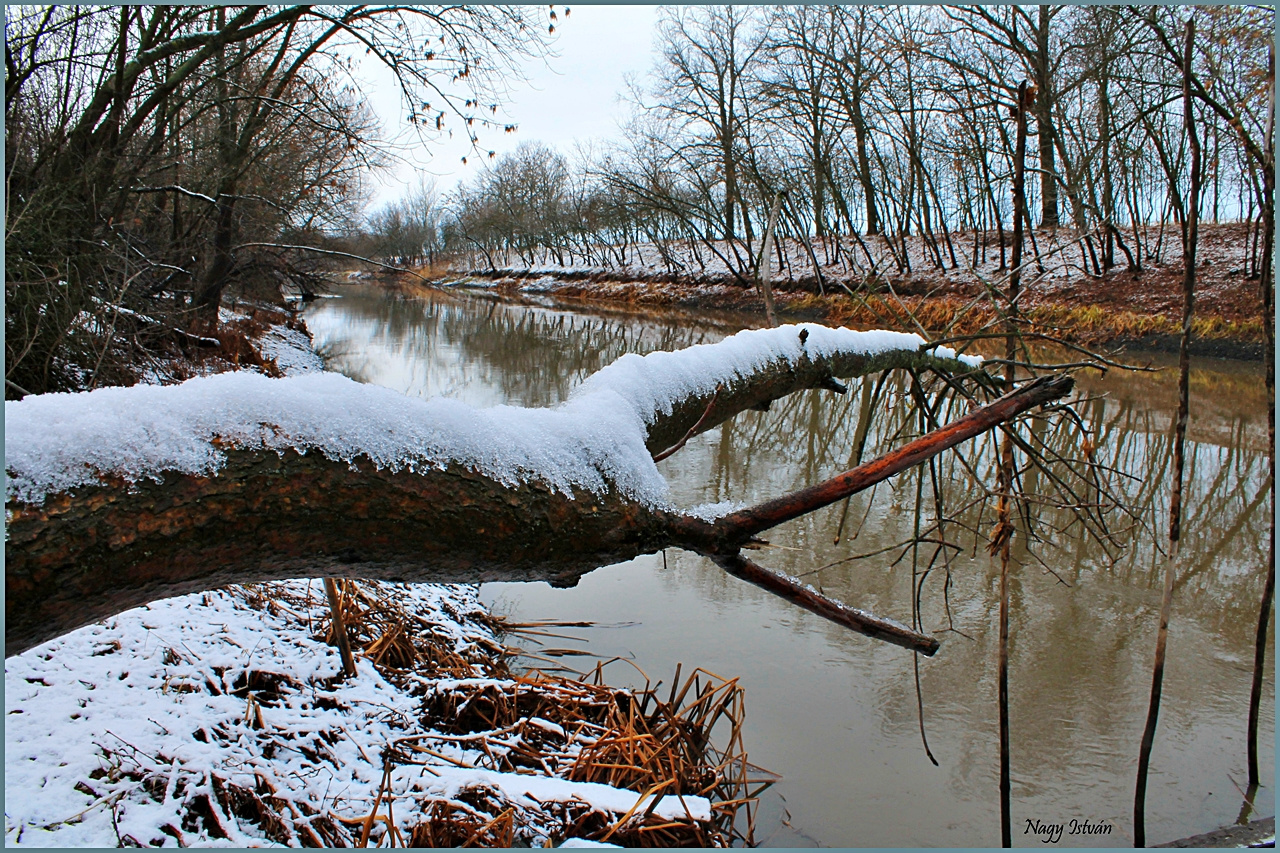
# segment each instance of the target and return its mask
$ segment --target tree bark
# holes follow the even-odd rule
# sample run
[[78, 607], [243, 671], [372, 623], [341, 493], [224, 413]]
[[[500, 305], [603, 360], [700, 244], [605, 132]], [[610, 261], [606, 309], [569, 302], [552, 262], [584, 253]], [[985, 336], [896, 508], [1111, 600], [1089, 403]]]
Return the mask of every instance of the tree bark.
[[[1013, 436], [1007, 432], [1002, 436], [997, 488], [998, 495], [996, 528], [991, 545], [1000, 556], [998, 674], [998, 703], [1000, 758], [1000, 774], [999, 783], [1002, 847], [1011, 848], [1011, 769], [1008, 668], [1011, 540], [1013, 535], [1012, 512], [1014, 481]], [[1020, 292], [1020, 271], [1022, 262], [1023, 222], [1027, 219], [1025, 189], [1025, 158], [1030, 94], [1025, 80], [1017, 89], [1013, 192], [1014, 230], [1008, 291], [1007, 328], [1004, 379], [1006, 389], [1012, 389], [1019, 336], [1016, 325]]]
[[770, 328], [777, 327], [778, 323], [774, 307], [774, 301], [771, 283], [771, 267], [772, 263], [771, 252], [773, 247], [774, 235], [779, 211], [785, 194], [779, 191], [774, 197], [768, 218], [758, 268], [759, 281], [765, 304], [767, 322]]
[[[1268, 572], [1260, 609], [1255, 645], [1255, 658], [1249, 709], [1247, 735], [1247, 752], [1249, 784], [1255, 787], [1260, 784], [1258, 753], [1258, 730], [1265, 664], [1266, 638], [1275, 586], [1276, 506], [1275, 405], [1268, 410], [1268, 418], [1271, 518], [1267, 564]], [[1269, 399], [1275, 399], [1275, 364], [1273, 269], [1274, 223], [1274, 173], [1275, 71], [1275, 52], [1273, 46], [1269, 53], [1269, 99], [1264, 150], [1269, 154], [1263, 166], [1263, 197], [1262, 220], [1266, 235], [1259, 281], [1262, 299], [1262, 319], [1266, 335], [1266, 385]]]
[[1038, 94], [1034, 108], [1036, 113], [1039, 156], [1039, 165], [1041, 170], [1041, 224], [1043, 228], [1056, 229], [1059, 223], [1055, 157], [1053, 119], [1053, 108], [1050, 43], [1051, 14], [1049, 5], [1041, 4], [1038, 8], [1038, 26], [1035, 31], [1036, 41], [1036, 52], [1033, 64], [1037, 78]]
[[867, 149], [868, 131], [861, 105], [861, 93], [856, 91], [851, 100], [851, 116], [855, 139], [857, 159], [857, 175], [863, 190], [866, 221], [865, 230], [868, 235], [878, 235], [881, 229], [878, 213], [875, 185]]
[[[673, 546], [716, 558], [728, 558], [760, 531], [870, 485], [1069, 390], [1069, 377], [1031, 384], [892, 454], [898, 461], [874, 460], [837, 478], [843, 491], [829, 501], [830, 483], [819, 487], [821, 501], [806, 490], [779, 500], [792, 507], [778, 516], [776, 501], [711, 523], [632, 499], [611, 485], [602, 495], [580, 490], [569, 496], [535, 480], [510, 487], [459, 465], [418, 471], [378, 469], [370, 459], [332, 460], [317, 453], [219, 447], [225, 461], [215, 477], [160, 471], [132, 484], [104, 475], [94, 484], [46, 497], [40, 505], [9, 499], [6, 550], [6, 655], [15, 654], [81, 626], [153, 600], [240, 583], [299, 577], [357, 577], [422, 582], [540, 581], [568, 587], [594, 568]], [[741, 411], [802, 389], [832, 387], [832, 377], [862, 375], [896, 367], [956, 369], [960, 364], [908, 349], [868, 356], [849, 352], [779, 361], [717, 389], [693, 393], [653, 419], [645, 440], [653, 454], [691, 433], [705, 432]]]

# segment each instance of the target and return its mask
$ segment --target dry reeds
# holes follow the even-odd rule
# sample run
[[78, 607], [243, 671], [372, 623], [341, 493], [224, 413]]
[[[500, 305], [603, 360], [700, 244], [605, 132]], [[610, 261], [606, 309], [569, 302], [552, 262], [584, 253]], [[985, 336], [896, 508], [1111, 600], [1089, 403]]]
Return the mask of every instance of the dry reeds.
[[[747, 762], [741, 731], [745, 708], [739, 683], [698, 669], [681, 683], [679, 670], [665, 699], [659, 693], [660, 684], [633, 691], [606, 686], [599, 665], [587, 678], [576, 680], [534, 672], [479, 684], [446, 685], [424, 696], [424, 715], [441, 722], [442, 731], [409, 736], [395, 742], [398, 759], [406, 764], [442, 759], [441, 744], [459, 745], [476, 758], [473, 766], [501, 772], [541, 772], [571, 781], [599, 783], [638, 792], [637, 807], [620, 816], [559, 803], [544, 803], [533, 822], [548, 828], [552, 841], [580, 837], [632, 846], [727, 846], [753, 843], [756, 798], [777, 778]], [[700, 796], [711, 800], [711, 819], [703, 822], [691, 815], [665, 819], [653, 813], [663, 796]], [[724, 748], [713, 745], [713, 733], [723, 737]], [[422, 839], [433, 837], [426, 830], [414, 832]], [[458, 835], [451, 830], [444, 837], [456, 841]]]
[[[362, 583], [339, 579], [335, 583], [339, 608], [352, 648], [395, 681], [397, 674], [413, 673], [418, 676], [464, 678], [472, 677], [481, 671], [491, 673], [507, 650], [495, 643], [488, 643], [481, 637], [471, 637], [469, 648], [461, 651], [455, 647], [451, 634], [443, 625], [428, 620], [408, 606], [391, 585]], [[317, 634], [327, 638], [332, 632], [329, 622], [319, 623]], [[470, 614], [483, 623], [489, 621], [479, 614]]]
[[[286, 705], [343, 710], [345, 681], [339, 677], [305, 683], [289, 675], [250, 667], [237, 676], [217, 667], [206, 682], [183, 681], [183, 691], [226, 693], [244, 701], [243, 717], [200, 730], [195, 737], [203, 742], [234, 744], [253, 757], [256, 784], [230, 770], [178, 772], [178, 763], [165, 756], [144, 756], [129, 748], [107, 752], [116, 769], [109, 781], [134, 780], [154, 799], [177, 803], [181, 818], [162, 830], [183, 845], [202, 839], [233, 839], [252, 826], [256, 835], [285, 846], [495, 847], [557, 845], [573, 837], [631, 846], [734, 846], [753, 843], [757, 797], [777, 778], [748, 762], [743, 738], [744, 696], [739, 682], [698, 669], [682, 679], [680, 666], [669, 689], [660, 683], [635, 690], [607, 686], [602, 662], [576, 679], [535, 670], [514, 674], [509, 663], [518, 650], [504, 647], [497, 632], [576, 639], [548, 630], [568, 623], [504, 623], [478, 609], [457, 612], [456, 599], [418, 595], [392, 583], [337, 581], [337, 604], [356, 656], [373, 663], [381, 677], [415, 700], [389, 708], [402, 735], [374, 745], [333, 721], [315, 729], [273, 725], [273, 711]], [[268, 584], [237, 589], [246, 606], [300, 621], [318, 642], [329, 635], [332, 610], [319, 586]], [[349, 789], [338, 800], [321, 797], [294, 773], [270, 771], [276, 759], [300, 755], [308, 768], [328, 767], [345, 778], [356, 778], [344, 739], [355, 745], [360, 761], [376, 766], [377, 788]], [[598, 803], [595, 787], [542, 799], [516, 790], [532, 777], [534, 784], [597, 783], [636, 795]], [[432, 779], [453, 780], [433, 788]]]

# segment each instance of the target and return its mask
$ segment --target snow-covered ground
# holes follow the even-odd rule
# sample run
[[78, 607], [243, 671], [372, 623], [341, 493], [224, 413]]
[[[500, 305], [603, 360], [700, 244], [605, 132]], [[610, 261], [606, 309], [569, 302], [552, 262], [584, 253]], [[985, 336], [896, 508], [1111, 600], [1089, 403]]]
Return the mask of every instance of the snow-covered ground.
[[[953, 233], [950, 245], [938, 234], [932, 242], [916, 234], [891, 239], [884, 235], [776, 239], [770, 262], [772, 280], [776, 284], [821, 278], [831, 287], [862, 281], [867, 275], [893, 275], [902, 260], [913, 271], [941, 276], [948, 281], [971, 284], [1003, 277], [1005, 270], [996, 233], [986, 232], [975, 245], [973, 231]], [[617, 246], [592, 258], [571, 255], [561, 264], [549, 250], [534, 254], [531, 263], [514, 253], [462, 255], [450, 265], [459, 274], [474, 274], [490, 270], [490, 257], [499, 272], [527, 277], [523, 290], [547, 290], [554, 278], [589, 277], [603, 273], [642, 280], [671, 276], [687, 276], [710, 281], [734, 278], [734, 271], [745, 271], [760, 249], [760, 239], [753, 242], [671, 240], [665, 244], [639, 243], [627, 246], [619, 259]], [[1033, 279], [1049, 286], [1081, 275], [1085, 256], [1080, 234], [1070, 227], [1035, 231], [1034, 245], [1027, 245], [1028, 269], [1024, 271], [1025, 284]], [[1219, 225], [1202, 226], [1200, 241], [1202, 257], [1213, 257], [1213, 265], [1237, 274], [1243, 270], [1248, 252], [1247, 227], [1237, 224]], [[1162, 250], [1156, 262], [1181, 263], [1176, 226], [1169, 226], [1174, 236], [1164, 236], [1164, 228], [1152, 225], [1139, 228], [1147, 262], [1157, 244]], [[1132, 245], [1135, 235], [1128, 229], [1120, 235]], [[1089, 234], [1095, 250], [1102, 243], [1097, 233]], [[1046, 269], [1040, 273], [1034, 262], [1038, 254]], [[1119, 263], [1126, 263], [1120, 251], [1115, 251]]]
[[[501, 648], [471, 586], [361, 584], [348, 590], [392, 615], [367, 639], [356, 677], [343, 679], [337, 652], [324, 642], [329, 610], [321, 582], [301, 580], [214, 591], [151, 603], [5, 660], [6, 845], [72, 847], [345, 845], [430, 839], [458, 845], [473, 832], [517, 843], [600, 846], [583, 836], [605, 837], [639, 823], [706, 822], [713, 806], [705, 796], [668, 796], [571, 778], [580, 757], [604, 738], [599, 727], [562, 725], [537, 715], [535, 701], [517, 721], [491, 732], [458, 726], [463, 712], [496, 696], [552, 696], [542, 707], [556, 709], [555, 685], [510, 676], [501, 662]], [[207, 424], [189, 424], [179, 416], [191, 394], [216, 397], [208, 416], [225, 417], [275, 398], [283, 414], [294, 399], [282, 389], [335, 382], [354, 395], [383, 393], [325, 373], [303, 333], [276, 325], [262, 339], [263, 354], [293, 378], [273, 379], [249, 372], [200, 377], [174, 389], [140, 386], [30, 398], [6, 406], [10, 498], [69, 485], [63, 474], [88, 462], [101, 471], [137, 456], [139, 476], [185, 457], [165, 438], [179, 422], [207, 437]], [[642, 388], [639, 365], [630, 362], [614, 371], [614, 386]], [[93, 417], [71, 416], [88, 400]]]
[[[469, 695], [515, 683], [486, 675], [496, 642], [472, 586], [361, 584], [429, 632], [433, 646], [470, 663], [472, 678], [386, 678], [369, 660], [358, 658], [358, 676], [342, 681], [339, 655], [316, 636], [328, 615], [321, 583], [295, 581], [178, 597], [130, 611], [6, 660], [6, 845], [70, 847], [140, 845], [271, 846], [319, 841], [350, 844], [360, 837], [369, 814], [387, 815], [371, 832], [376, 841], [393, 826], [406, 839], [435, 803], [489, 820], [495, 807], [515, 810], [520, 839], [537, 845], [557, 838], [558, 804], [585, 807], [617, 817], [652, 805], [641, 793], [539, 774], [493, 771], [492, 751], [503, 747], [503, 739], [471, 739], [434, 728], [424, 710], [450, 690]], [[707, 819], [711, 806], [705, 798], [667, 796], [652, 806], [658, 817]], [[411, 749], [421, 764], [383, 762], [395, 749]], [[528, 724], [554, 732], [562, 727], [534, 717]]]

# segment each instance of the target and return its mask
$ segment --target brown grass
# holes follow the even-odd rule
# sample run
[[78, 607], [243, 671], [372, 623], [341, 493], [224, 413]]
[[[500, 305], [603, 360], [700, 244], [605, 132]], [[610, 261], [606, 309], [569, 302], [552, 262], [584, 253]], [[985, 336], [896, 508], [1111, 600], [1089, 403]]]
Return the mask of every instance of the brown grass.
[[[930, 336], [961, 336], [1003, 332], [1003, 319], [988, 305], [973, 305], [971, 301], [952, 297], [929, 298], [918, 296], [895, 297], [872, 295], [857, 299], [847, 296], [825, 297], [807, 296], [789, 303], [792, 310], [826, 309], [825, 322], [857, 328], [884, 327], [909, 331], [918, 331], [912, 321], [921, 325]], [[1153, 335], [1175, 335], [1181, 332], [1180, 320], [1162, 315], [1110, 309], [1095, 305], [1040, 304], [1027, 307], [1021, 314], [1021, 325], [1026, 332], [1050, 335], [1075, 342], [1092, 344]], [[1193, 317], [1193, 334], [1196, 338], [1256, 342], [1265, 340], [1261, 319], [1235, 320], [1210, 315]]]
[[[633, 691], [605, 686], [599, 666], [588, 677], [576, 680], [533, 672], [475, 688], [428, 693], [423, 702], [426, 716], [439, 722], [451, 742], [478, 746], [484, 755], [478, 766], [502, 772], [548, 771], [574, 781], [602, 783], [652, 796], [647, 809], [614, 816], [560, 803], [543, 803], [535, 822], [550, 827], [554, 843], [576, 836], [631, 846], [729, 846], [753, 841], [756, 797], [776, 779], [747, 762], [742, 736], [744, 696], [739, 683], [697, 669], [682, 683], [678, 676], [664, 699], [658, 685]], [[708, 797], [713, 803], [711, 821], [660, 818], [651, 813], [660, 796], [689, 795]], [[423, 734], [399, 739], [393, 760], [403, 764], [419, 763], [422, 756], [437, 757], [439, 735]], [[485, 745], [496, 737], [509, 745], [493, 751]]]
[[[995, 269], [994, 255], [980, 268], [935, 269], [924, 257], [917, 238], [912, 242], [913, 273], [874, 277], [844, 267], [824, 271], [826, 294], [820, 294], [812, 275], [799, 267], [773, 283], [780, 310], [790, 316], [856, 327], [924, 331], [931, 336], [975, 335], [1001, 321], [997, 314], [1004, 297], [987, 292], [989, 286], [1003, 294], [1006, 271]], [[1119, 265], [1097, 276], [1083, 272], [1077, 246], [1063, 233], [1063, 251], [1047, 252], [1056, 237], [1040, 233], [1041, 247], [1047, 251], [1043, 276], [1032, 266], [1025, 270], [1021, 311], [1031, 330], [1085, 345], [1180, 334], [1182, 264], [1175, 229], [1169, 228], [1160, 258], [1146, 257], [1141, 272], [1130, 271], [1118, 255]], [[742, 310], [764, 317], [761, 294], [721, 272], [707, 275], [674, 274], [655, 269], [573, 269], [558, 273], [550, 267], [533, 272], [517, 268], [470, 273], [473, 277], [489, 279], [501, 291], [516, 291], [530, 275], [553, 275], [561, 282], [552, 292], [558, 297], [639, 305]], [[1202, 225], [1193, 336], [1199, 340], [1254, 345], [1265, 341], [1261, 296], [1256, 279], [1247, 278], [1250, 229], [1240, 223]], [[458, 270], [440, 271], [439, 277], [458, 277]], [[1144, 235], [1144, 242], [1156, 239], [1155, 226]]]
[[[747, 762], [742, 727], [746, 704], [739, 682], [697, 669], [682, 680], [679, 666], [669, 690], [659, 684], [631, 690], [607, 686], [601, 662], [579, 679], [510, 668], [516, 650], [503, 645], [494, 634], [564, 637], [549, 630], [559, 623], [511, 624], [481, 612], [445, 613], [452, 620], [489, 629], [467, 631], [465, 640], [432, 619], [433, 610], [413, 607], [394, 584], [339, 581], [339, 603], [354, 652], [374, 664], [384, 678], [422, 701], [403, 721], [406, 734], [363, 760], [381, 763], [382, 783], [367, 814], [342, 813], [291, 795], [259, 770], [252, 788], [212, 774], [205, 789], [182, 796], [194, 779], [180, 782], [173, 796], [186, 804], [179, 819], [162, 830], [186, 847], [193, 833], [216, 839], [231, 836], [223, 816], [230, 815], [286, 846], [393, 846], [506, 847], [546, 839], [556, 845], [573, 836], [631, 846], [730, 846], [753, 843], [756, 799], [777, 778]], [[266, 762], [285, 749], [345, 771], [332, 748], [346, 735], [340, 727], [306, 736], [262, 726], [263, 714], [282, 703], [313, 702], [319, 707], [342, 707], [341, 676], [307, 685], [286, 674], [250, 669], [228, 683], [226, 670], [217, 668], [202, 684], [190, 679], [168, 688], [185, 693], [229, 691], [244, 702], [243, 719], [196, 733], [198, 740], [242, 744], [245, 727], [255, 732], [254, 748]], [[393, 796], [391, 782], [394, 772], [451, 765], [607, 784], [635, 792], [637, 806], [622, 814], [602, 810], [582, 801], [512, 802], [497, 789], [477, 783], [447, 797], [418, 792]], [[248, 607], [306, 620], [317, 642], [330, 638], [329, 609], [295, 588], [265, 584], [237, 588]], [[112, 783], [131, 778], [157, 799], [164, 799], [174, 764], [163, 755], [139, 764], [137, 755], [103, 747], [111, 769], [100, 774]], [[653, 813], [659, 796], [696, 795], [712, 801], [711, 819], [663, 818]]]

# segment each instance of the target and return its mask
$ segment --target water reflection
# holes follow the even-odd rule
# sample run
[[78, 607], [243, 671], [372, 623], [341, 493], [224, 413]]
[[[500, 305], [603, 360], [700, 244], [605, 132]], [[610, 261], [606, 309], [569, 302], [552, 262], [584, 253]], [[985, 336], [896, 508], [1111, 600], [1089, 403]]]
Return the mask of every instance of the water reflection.
[[307, 312], [307, 320], [332, 369], [417, 396], [453, 396], [476, 405], [513, 404], [543, 407], [561, 402], [582, 379], [626, 353], [676, 349], [721, 339], [729, 329], [687, 324], [672, 318], [642, 323], [619, 322], [610, 316], [577, 314], [532, 304], [514, 305], [476, 295], [432, 292], [418, 298], [389, 295], [372, 287], [343, 288], [341, 299], [325, 300]]
[[[778, 821], [770, 842], [839, 845], [990, 845], [998, 842], [995, 615], [999, 572], [980, 545], [992, 523], [995, 441], [989, 435], [862, 495], [774, 530], [759, 561], [797, 575], [850, 604], [910, 623], [917, 590], [920, 623], [945, 641], [937, 657], [920, 662], [925, 725], [938, 768], [921, 749], [912, 661], [904, 651], [848, 633], [725, 575], [706, 560], [676, 552], [598, 570], [571, 591], [536, 585], [490, 585], [484, 595], [523, 618], [595, 619], [603, 626], [586, 631], [593, 652], [631, 657], [654, 678], [669, 677], [677, 660], [743, 679], [748, 698], [747, 737], [752, 759], [786, 777], [779, 788], [796, 834]], [[1022, 473], [1027, 489], [1053, 495], [1030, 512], [1039, 543], [1020, 545], [1012, 589], [1010, 680], [1015, 844], [1037, 845], [1036, 835], [1020, 835], [1025, 820], [1109, 822], [1112, 835], [1063, 837], [1065, 845], [1129, 845], [1130, 809], [1164, 566], [1176, 378], [1170, 374], [1112, 373], [1081, 377], [1083, 431], [1064, 421], [1038, 420], [1023, 434], [1026, 441], [1063, 456], [1091, 455], [1106, 477], [1072, 481], [1062, 466]], [[1184, 522], [1161, 717], [1148, 796], [1148, 829], [1154, 842], [1230, 824], [1239, 810], [1254, 625], [1263, 582], [1267, 524], [1266, 401], [1259, 369], [1204, 363], [1193, 372]], [[582, 378], [623, 354], [716, 341], [733, 329], [680, 316], [569, 311], [541, 305], [514, 306], [463, 294], [410, 300], [356, 289], [309, 309], [307, 319], [335, 369], [415, 395], [449, 394], [476, 404], [551, 405], [562, 400]], [[908, 375], [854, 381], [845, 397], [810, 391], [743, 415], [696, 439], [662, 465], [678, 504], [758, 500], [811, 483], [900, 444], [922, 430]], [[904, 548], [918, 528], [927, 536], [963, 547]], [[1272, 680], [1268, 675], [1262, 737], [1273, 739]], [[936, 529], [935, 482], [953, 519]], [[954, 402], [936, 414], [943, 421], [961, 413]], [[1059, 506], [1073, 501], [1087, 509], [1086, 516]], [[1272, 773], [1270, 751], [1263, 749], [1264, 774]], [[621, 666], [612, 675], [620, 683], [632, 676]]]

